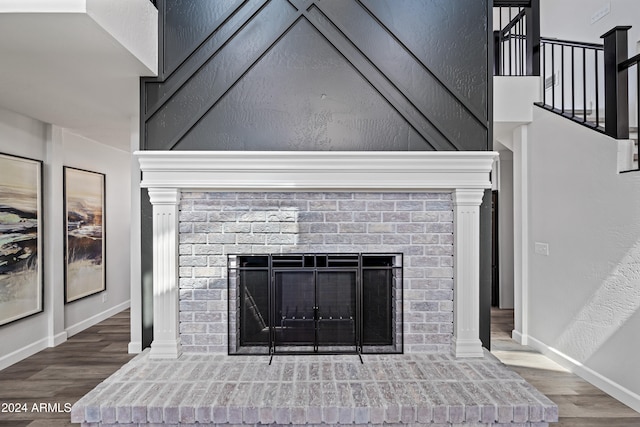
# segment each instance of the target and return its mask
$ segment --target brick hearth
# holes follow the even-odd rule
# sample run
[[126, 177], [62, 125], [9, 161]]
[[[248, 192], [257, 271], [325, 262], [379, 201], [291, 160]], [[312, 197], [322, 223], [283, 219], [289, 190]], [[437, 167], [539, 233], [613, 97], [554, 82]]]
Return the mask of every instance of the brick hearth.
[[267, 356], [236, 356], [184, 354], [177, 360], [154, 360], [146, 352], [138, 356], [74, 405], [71, 420], [86, 427], [95, 426], [164, 424], [177, 426], [258, 425], [414, 425], [447, 426], [542, 427], [558, 420], [558, 412], [555, 404], [487, 352], [484, 358], [456, 359], [447, 354], [363, 355], [364, 364], [360, 363], [357, 356], [275, 356], [271, 367]]

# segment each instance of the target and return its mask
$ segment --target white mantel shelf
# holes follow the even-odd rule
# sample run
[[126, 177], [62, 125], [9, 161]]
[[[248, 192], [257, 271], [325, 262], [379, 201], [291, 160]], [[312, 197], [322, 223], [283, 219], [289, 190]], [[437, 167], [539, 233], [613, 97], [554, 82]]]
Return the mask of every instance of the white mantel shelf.
[[479, 213], [485, 189], [491, 188], [490, 173], [498, 154], [493, 152], [348, 152], [165, 151], [141, 151], [135, 153], [143, 172], [141, 187], [147, 188], [153, 209], [154, 257], [154, 339], [151, 346], [150, 358], [178, 358], [181, 352], [179, 333], [178, 246], [180, 193], [184, 190], [245, 191], [451, 191], [453, 201], [454, 229], [454, 311], [453, 354], [457, 357], [484, 357], [479, 335], [479, 258], [480, 240]]
[[139, 160], [143, 173], [142, 188], [153, 188], [209, 189], [245, 191], [250, 190], [372, 190], [442, 190], [458, 188], [477, 189], [490, 188], [490, 172], [498, 153], [492, 152], [304, 152], [211, 151], [139, 151], [134, 154]]

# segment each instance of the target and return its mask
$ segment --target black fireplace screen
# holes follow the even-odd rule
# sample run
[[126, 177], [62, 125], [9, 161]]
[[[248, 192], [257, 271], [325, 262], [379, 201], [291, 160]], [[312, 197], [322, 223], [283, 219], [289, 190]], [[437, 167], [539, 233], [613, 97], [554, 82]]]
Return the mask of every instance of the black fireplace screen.
[[402, 353], [402, 254], [273, 254], [269, 255], [229, 255], [229, 354], [320, 353]]

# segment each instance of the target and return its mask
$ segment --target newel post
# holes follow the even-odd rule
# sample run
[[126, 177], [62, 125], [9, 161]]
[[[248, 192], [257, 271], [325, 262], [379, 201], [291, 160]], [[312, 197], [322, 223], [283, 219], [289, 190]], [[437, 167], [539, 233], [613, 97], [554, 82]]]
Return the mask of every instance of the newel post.
[[540, 0], [531, 0], [530, 4], [531, 5], [525, 8], [526, 24], [526, 28], [527, 32], [526, 37], [526, 47], [527, 51], [526, 62], [526, 76], [540, 76]]
[[502, 39], [500, 30], [495, 30], [497, 31], [493, 31], [494, 49], [494, 76], [498, 76], [502, 75], [502, 68], [501, 64], [502, 52]]
[[177, 359], [181, 353], [178, 327], [179, 323], [178, 253], [178, 242], [180, 189], [175, 188], [149, 188], [148, 193], [153, 209], [153, 323], [154, 327], [153, 340], [151, 344], [150, 357], [160, 359]]
[[605, 89], [605, 133], [612, 138], [621, 139], [629, 139], [629, 112], [628, 73], [627, 69], [619, 70], [619, 64], [628, 58], [628, 30], [632, 27], [628, 26], [618, 26], [601, 36], [604, 40], [604, 67]]
[[454, 319], [453, 352], [456, 357], [484, 357], [480, 335], [479, 319], [480, 289], [480, 207], [484, 194], [484, 189], [456, 189], [453, 193], [454, 217]]

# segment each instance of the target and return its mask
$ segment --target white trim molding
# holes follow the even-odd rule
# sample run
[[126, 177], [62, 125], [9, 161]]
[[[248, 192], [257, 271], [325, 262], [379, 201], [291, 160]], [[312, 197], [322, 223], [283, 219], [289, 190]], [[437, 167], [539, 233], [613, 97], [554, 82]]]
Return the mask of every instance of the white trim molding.
[[494, 152], [282, 152], [232, 151], [143, 151], [134, 153], [139, 160], [143, 174], [142, 187], [152, 188], [214, 189], [219, 191], [230, 190], [312, 190], [316, 191], [333, 190], [451, 190], [457, 188], [480, 189], [491, 188], [490, 175], [493, 162], [498, 154]]
[[529, 346], [558, 364], [569, 371], [575, 374], [636, 411], [640, 412], [640, 395], [637, 394], [569, 356], [555, 348], [531, 336], [527, 336], [522, 339], [527, 341]]
[[130, 300], [128, 300], [106, 310], [96, 314], [80, 322], [73, 325], [67, 327], [65, 334], [70, 337], [79, 333], [85, 330], [90, 327], [95, 325], [117, 314], [130, 307]]
[[454, 352], [457, 357], [483, 357], [479, 334], [479, 209], [485, 189], [491, 188], [491, 170], [498, 153], [492, 152], [312, 152], [200, 151], [141, 151], [134, 154], [138, 159], [143, 174], [141, 186], [148, 189], [153, 208], [154, 248], [154, 338], [151, 348], [151, 356], [158, 358], [176, 358], [180, 356], [178, 297], [178, 207], [181, 190], [238, 191], [450, 191], [454, 194], [455, 251], [454, 286]]

